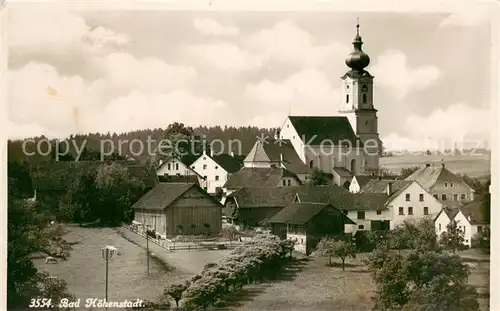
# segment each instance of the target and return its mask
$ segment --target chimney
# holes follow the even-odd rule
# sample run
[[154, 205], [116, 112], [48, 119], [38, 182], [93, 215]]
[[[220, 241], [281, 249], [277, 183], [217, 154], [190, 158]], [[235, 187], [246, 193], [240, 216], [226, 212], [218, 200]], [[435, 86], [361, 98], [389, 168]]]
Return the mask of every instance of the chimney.
[[441, 164], [443, 168], [445, 168], [444, 159], [441, 159]]
[[213, 151], [214, 150], [210, 149], [210, 157], [213, 157]]
[[234, 157], [234, 152], [232, 150], [230, 153], [231, 157]]
[[159, 162], [160, 167], [163, 163], [163, 161], [161, 158], [159, 161]]
[[392, 192], [392, 182], [389, 182], [387, 185], [387, 195], [390, 196], [391, 196]]
[[468, 218], [469, 223], [471, 220], [471, 215], [469, 213]]
[[284, 160], [283, 155], [284, 154], [280, 153], [280, 162], [283, 162]]
[[430, 163], [426, 163], [426, 168], [429, 168], [430, 167]]

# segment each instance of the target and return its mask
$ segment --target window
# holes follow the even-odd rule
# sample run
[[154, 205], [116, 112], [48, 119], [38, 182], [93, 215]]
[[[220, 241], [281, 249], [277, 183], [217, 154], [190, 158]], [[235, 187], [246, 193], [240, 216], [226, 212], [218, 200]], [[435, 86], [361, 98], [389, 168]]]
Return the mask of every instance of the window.
[[413, 215], [413, 207], [408, 207], [408, 215]]
[[287, 128], [289, 128], [289, 124], [287, 124]]
[[283, 187], [284, 186], [286, 186], [286, 180], [282, 180]]
[[363, 211], [358, 211], [357, 214], [357, 219], [365, 219], [365, 212]]
[[179, 170], [179, 163], [176, 163], [175, 166], [175, 170]]
[[406, 194], [406, 201], [410, 201], [410, 194]]
[[364, 229], [364, 225], [359, 225], [358, 228], [362, 230]]
[[310, 161], [309, 162], [309, 166], [312, 170], [314, 163], [314, 161], [312, 160]]
[[438, 194], [434, 194], [433, 196], [437, 199], [438, 199]]
[[466, 232], [466, 227], [464, 226], [462, 226], [462, 230], [465, 235]]
[[453, 183], [450, 183], [450, 187], [453, 187]]
[[347, 215], [348, 213], [348, 211], [346, 210], [341, 211], [343, 212], [343, 214]]
[[203, 160], [206, 160], [206, 157], [203, 157]]
[[217, 174], [215, 177], [216, 182], [217, 181], [219, 180], [219, 176]]
[[399, 207], [399, 215], [404, 215], [404, 208], [403, 207]]
[[483, 227], [482, 226], [478, 226], [477, 229], [478, 232], [482, 232]]
[[367, 94], [363, 94], [362, 97], [362, 101], [363, 103], [367, 103]]
[[429, 214], [428, 207], [424, 207], [424, 212], [423, 210], [424, 214], [424, 215], [428, 215]]
[[461, 200], [465, 200], [465, 194], [461, 194]]
[[349, 103], [349, 94], [346, 94], [346, 103]]
[[171, 170], [171, 165], [169, 162], [167, 165], [167, 170]]
[[440, 232], [442, 228], [442, 227], [441, 223], [439, 223], [439, 227], [438, 225], [439, 229]]
[[447, 200], [446, 194], [442, 194], [441, 197], [442, 200], [445, 201]]
[[458, 201], [458, 194], [454, 194], [453, 197], [454, 197], [454, 201]]
[[192, 168], [194, 171], [195, 167], [196, 166], [191, 166], [191, 170]]
[[215, 169], [218, 169], [218, 166], [215, 166]]
[[419, 201], [422, 202], [424, 201], [424, 194], [419, 194]]
[[448, 187], [448, 183], [446, 181], [444, 184], [445, 187]]
[[468, 243], [470, 241], [467, 239], [466, 238], [465, 243]]
[[382, 211], [378, 210], [376, 212], [377, 215], [381, 215], [382, 213]]
[[207, 180], [207, 176], [206, 175], [202, 177], [204, 178], [202, 179]]
[[203, 169], [207, 169], [207, 165], [205, 163], [203, 166]]
[[289, 187], [290, 185], [291, 187], [291, 179], [290, 179], [287, 181]]

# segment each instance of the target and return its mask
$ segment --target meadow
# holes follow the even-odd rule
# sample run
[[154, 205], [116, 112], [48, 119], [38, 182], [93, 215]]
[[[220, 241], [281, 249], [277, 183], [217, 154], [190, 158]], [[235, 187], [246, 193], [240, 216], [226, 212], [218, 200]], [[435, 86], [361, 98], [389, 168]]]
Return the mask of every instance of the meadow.
[[395, 173], [399, 173], [401, 169], [416, 166], [423, 166], [427, 163], [433, 164], [437, 166], [441, 165], [442, 159], [447, 169], [454, 173], [466, 174], [471, 177], [481, 178], [482, 177], [491, 174], [491, 159], [490, 154], [474, 154], [462, 155], [458, 154], [452, 155], [447, 155], [443, 154], [439, 155], [414, 155], [409, 154], [405, 155], [397, 155], [390, 157], [384, 157], [380, 158], [380, 166], [385, 168]]

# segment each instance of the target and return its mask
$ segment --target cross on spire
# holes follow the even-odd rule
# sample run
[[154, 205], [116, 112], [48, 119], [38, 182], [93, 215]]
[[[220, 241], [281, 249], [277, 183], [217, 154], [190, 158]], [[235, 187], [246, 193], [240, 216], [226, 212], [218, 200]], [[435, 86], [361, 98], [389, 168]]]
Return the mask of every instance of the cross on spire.
[[357, 32], [357, 36], [359, 36], [359, 26], [360, 28], [359, 21], [359, 16], [357, 19], [357, 26], [356, 24]]

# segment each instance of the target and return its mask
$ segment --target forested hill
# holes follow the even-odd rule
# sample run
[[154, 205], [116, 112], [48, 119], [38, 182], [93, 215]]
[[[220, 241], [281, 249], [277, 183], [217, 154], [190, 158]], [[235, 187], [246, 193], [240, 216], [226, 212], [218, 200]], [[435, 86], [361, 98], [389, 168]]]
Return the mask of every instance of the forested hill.
[[[72, 135], [65, 140], [71, 141], [70, 148], [70, 152], [74, 159], [75, 150], [74, 146], [80, 147], [85, 146], [86, 154], [98, 154], [102, 143], [105, 147], [105, 152], [109, 146], [114, 145], [115, 154], [121, 157], [126, 157], [131, 155], [141, 162], [146, 160], [149, 156], [147, 148], [147, 141], [158, 141], [162, 139], [170, 139], [174, 134], [181, 133], [187, 136], [194, 135], [203, 139], [209, 144], [214, 141], [213, 146], [214, 151], [221, 151], [227, 153], [233, 152], [236, 154], [247, 154], [254, 144], [258, 137], [262, 135], [270, 137], [274, 135], [275, 129], [269, 129], [254, 127], [230, 127], [212, 126], [214, 127], [201, 126], [194, 128], [186, 126], [181, 123], [174, 123], [163, 128], [139, 130], [118, 134], [109, 132], [105, 134], [97, 133], [93, 133], [82, 135]], [[8, 145], [8, 153], [9, 161], [25, 161], [34, 164], [48, 161], [52, 155], [42, 155], [37, 152], [33, 155], [27, 155], [23, 150], [23, 140], [9, 140]], [[28, 142], [25, 149], [30, 153], [34, 151], [36, 145], [32, 142]], [[144, 143], [144, 148], [143, 153], [137, 156], [136, 154], [140, 148], [140, 143], [129, 143], [138, 140]], [[39, 145], [43, 154], [48, 150], [48, 144], [44, 143]], [[45, 136], [31, 138], [37, 143], [43, 140], [48, 140]], [[52, 150], [56, 144], [56, 140], [52, 139], [50, 141]], [[234, 150], [229, 150], [229, 141], [233, 141], [232, 146]], [[122, 147], [119, 151], [118, 146], [121, 141]], [[237, 141], [241, 142], [241, 148], [239, 148]], [[60, 150], [65, 150], [63, 145]], [[129, 153], [131, 149], [134, 153]]]

